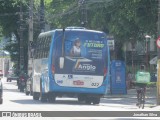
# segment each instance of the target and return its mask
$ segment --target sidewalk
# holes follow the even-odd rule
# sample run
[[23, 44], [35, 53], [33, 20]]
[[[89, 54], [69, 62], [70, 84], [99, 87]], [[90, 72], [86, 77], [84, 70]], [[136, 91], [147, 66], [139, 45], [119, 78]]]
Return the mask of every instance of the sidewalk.
[[[146, 91], [146, 101], [145, 103], [148, 108], [154, 108], [152, 109], [156, 110], [160, 111], [160, 104], [158, 107], [157, 104], [157, 88], [155, 87], [151, 87], [153, 88], [147, 88]], [[129, 89], [128, 91], [127, 89], [127, 94], [122, 95], [124, 94], [115, 95], [114, 93], [114, 95], [108, 94], [104, 96], [104, 98], [113, 99], [122, 98], [123, 101], [127, 103], [126, 104], [132, 100], [134, 99], [136, 102], [137, 96], [136, 89]]]
[[129, 89], [131, 90], [127, 90], [127, 94], [110, 94], [110, 93], [105, 95], [104, 97], [107, 98], [132, 98], [136, 97], [136, 90], [134, 89]]
[[[107, 94], [103, 97], [108, 98], [136, 98], [137, 96], [137, 94], [136, 89], [129, 89], [128, 91], [127, 89], [127, 94]], [[157, 90], [155, 86], [154, 88], [147, 88], [146, 91], [146, 98], [152, 98], [156, 99], [156, 94]]]

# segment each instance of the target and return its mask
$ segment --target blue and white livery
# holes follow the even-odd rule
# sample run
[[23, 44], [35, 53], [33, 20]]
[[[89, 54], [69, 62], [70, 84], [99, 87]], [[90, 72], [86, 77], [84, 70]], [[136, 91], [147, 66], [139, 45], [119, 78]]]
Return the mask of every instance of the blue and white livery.
[[79, 101], [84, 101], [88, 104], [99, 104], [101, 97], [105, 94], [108, 89], [109, 77], [109, 71], [110, 59], [109, 48], [107, 44], [107, 40], [106, 35], [104, 32], [92, 30], [84, 29], [72, 29], [69, 28], [65, 29], [57, 29], [47, 32], [41, 33], [37, 39], [36, 46], [34, 52], [34, 58], [33, 62], [34, 66], [33, 71], [33, 99], [37, 100], [39, 99], [43, 102], [45, 101], [54, 102], [57, 96], [61, 96], [66, 95], [73, 97], [77, 96]]

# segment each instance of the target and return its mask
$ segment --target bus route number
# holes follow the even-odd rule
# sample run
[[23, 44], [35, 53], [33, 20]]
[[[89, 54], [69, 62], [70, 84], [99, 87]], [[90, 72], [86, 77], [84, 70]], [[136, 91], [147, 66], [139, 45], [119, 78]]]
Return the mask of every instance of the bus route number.
[[92, 83], [91, 86], [99, 86], [99, 83]]

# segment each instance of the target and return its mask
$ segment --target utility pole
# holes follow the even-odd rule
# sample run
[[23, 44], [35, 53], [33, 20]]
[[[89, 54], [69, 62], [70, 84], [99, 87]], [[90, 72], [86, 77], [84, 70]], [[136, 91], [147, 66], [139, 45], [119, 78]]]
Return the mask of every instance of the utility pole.
[[24, 50], [23, 37], [23, 23], [22, 25], [23, 21], [23, 14], [22, 7], [22, 3], [20, 3], [20, 63], [19, 67], [21, 72], [24, 71]]
[[45, 29], [45, 25], [44, 12], [44, 0], [41, 0], [40, 3], [40, 25], [41, 31], [42, 33]]
[[32, 42], [33, 42], [33, 2], [34, 4], [33, 0], [30, 0], [29, 14], [29, 43]]
[[28, 67], [27, 72], [29, 76], [30, 72], [29, 74], [30, 64], [33, 62], [30, 62], [34, 59], [30, 59], [33, 57], [33, 53], [30, 52], [32, 52], [33, 38], [33, 9], [34, 1], [32, 0], [30, 0], [29, 9], [29, 32], [28, 30], [29, 34], [28, 47], [28, 60], [27, 64], [28, 62]]
[[[158, 48], [158, 64], [157, 68], [158, 66], [158, 71], [157, 84], [157, 105], [160, 105], [160, 60], [159, 62], [160, 58], [160, 48]], [[158, 0], [158, 38], [160, 35], [160, 0]]]
[[86, 27], [88, 21], [87, 18], [87, 9], [85, 5], [86, 1], [84, 0], [79, 0], [78, 2], [80, 10], [80, 21], [82, 26], [85, 27]]

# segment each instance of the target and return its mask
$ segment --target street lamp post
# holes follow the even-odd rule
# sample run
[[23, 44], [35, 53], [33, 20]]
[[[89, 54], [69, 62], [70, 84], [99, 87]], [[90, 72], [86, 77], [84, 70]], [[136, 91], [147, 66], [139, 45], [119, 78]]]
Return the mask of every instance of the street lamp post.
[[148, 43], [151, 37], [152, 36], [147, 35], [145, 36], [146, 40], [146, 69], [148, 69], [148, 65], [149, 61], [148, 63], [149, 59], [149, 55], [148, 50], [149, 46], [148, 48]]

